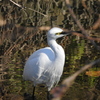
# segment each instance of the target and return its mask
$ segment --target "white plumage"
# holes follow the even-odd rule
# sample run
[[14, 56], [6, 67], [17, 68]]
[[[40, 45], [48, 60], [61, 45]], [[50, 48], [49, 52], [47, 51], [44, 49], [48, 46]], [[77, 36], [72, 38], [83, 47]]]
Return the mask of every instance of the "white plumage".
[[47, 40], [48, 44], [50, 47], [43, 48], [38, 50], [31, 55], [27, 61], [24, 68], [23, 77], [26, 81], [27, 80], [33, 81], [35, 87], [38, 84], [44, 84], [48, 87], [48, 91], [50, 91], [53, 86], [58, 83], [62, 74], [65, 61], [65, 54], [63, 49], [58, 43], [57, 45], [56, 39], [66, 35], [68, 35], [64, 33], [62, 29], [55, 27], [51, 29], [50, 29], [47, 34]]

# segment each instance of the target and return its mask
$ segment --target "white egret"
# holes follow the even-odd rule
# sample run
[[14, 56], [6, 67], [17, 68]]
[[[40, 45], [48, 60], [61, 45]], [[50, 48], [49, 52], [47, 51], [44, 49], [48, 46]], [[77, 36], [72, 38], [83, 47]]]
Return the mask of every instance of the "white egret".
[[[65, 53], [63, 48], [58, 44], [57, 45], [56, 39], [64, 36], [70, 34], [65, 32], [62, 29], [55, 27], [51, 29], [50, 29], [47, 34], [47, 39], [48, 45], [51, 47], [46, 47], [38, 50], [31, 55], [28, 59], [25, 65], [23, 74], [23, 78], [26, 80], [28, 80], [33, 81], [34, 87], [38, 84], [44, 84], [48, 87], [48, 91], [50, 91], [52, 87], [58, 83], [62, 74], [65, 61]], [[49, 99], [49, 96], [46, 97]]]

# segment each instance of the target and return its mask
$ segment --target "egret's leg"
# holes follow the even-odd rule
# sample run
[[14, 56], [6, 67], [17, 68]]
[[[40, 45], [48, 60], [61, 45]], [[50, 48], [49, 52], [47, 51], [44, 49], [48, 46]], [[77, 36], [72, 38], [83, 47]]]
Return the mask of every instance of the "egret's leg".
[[50, 100], [50, 93], [51, 92], [47, 91], [47, 100]]
[[33, 88], [33, 100], [35, 100], [35, 85]]

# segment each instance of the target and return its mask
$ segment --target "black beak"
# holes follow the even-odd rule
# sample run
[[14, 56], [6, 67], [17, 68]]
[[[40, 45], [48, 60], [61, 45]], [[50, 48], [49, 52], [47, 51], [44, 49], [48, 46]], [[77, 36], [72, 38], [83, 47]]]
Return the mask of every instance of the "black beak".
[[68, 31], [65, 31], [61, 32], [61, 34], [70, 36], [70, 34], [71, 36], [73, 32], [82, 33], [81, 31], [72, 31], [66, 32]]
[[71, 35], [71, 32], [68, 32], [64, 31], [60, 33], [63, 35]]

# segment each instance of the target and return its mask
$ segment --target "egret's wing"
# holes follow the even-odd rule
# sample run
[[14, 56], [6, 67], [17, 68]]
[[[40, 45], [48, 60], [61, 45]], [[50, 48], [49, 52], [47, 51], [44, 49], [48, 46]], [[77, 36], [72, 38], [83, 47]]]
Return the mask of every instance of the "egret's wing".
[[47, 69], [49, 63], [53, 60], [55, 56], [53, 50], [52, 52], [51, 48], [48, 47], [48, 48], [41, 49], [35, 52], [31, 55], [26, 63], [24, 70], [24, 71], [23, 75], [24, 79], [28, 80], [32, 80], [31, 81], [35, 79], [36, 80], [40, 77], [41, 77], [43, 72]]
[[47, 55], [50, 60], [52, 61], [54, 58], [55, 57], [54, 52], [50, 47], [45, 47], [47, 48], [40, 49], [36, 51], [30, 56], [28, 60], [41, 56], [44, 57], [40, 54], [44, 54]]

